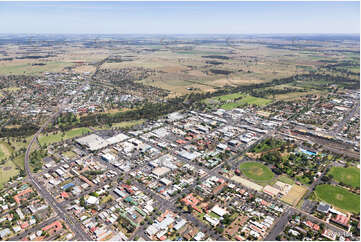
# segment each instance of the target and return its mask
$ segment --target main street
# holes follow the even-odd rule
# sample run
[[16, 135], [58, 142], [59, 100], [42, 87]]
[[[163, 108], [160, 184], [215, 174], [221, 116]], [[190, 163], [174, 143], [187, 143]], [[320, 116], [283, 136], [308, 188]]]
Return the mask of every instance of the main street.
[[[82, 228], [80, 223], [75, 219], [71, 216], [67, 215], [65, 210], [54, 198], [46, 189], [46, 188], [40, 185], [36, 178], [32, 173], [29, 164], [29, 158], [32, 147], [34, 143], [45, 128], [60, 114], [66, 105], [70, 102], [77, 92], [70, 98], [65, 98], [64, 100], [60, 101], [56, 111], [41, 127], [36, 133], [31, 140], [27, 148], [24, 161], [25, 165], [25, 170], [29, 180], [34, 187], [35, 187], [38, 192], [47, 202], [54, 210], [58, 215], [70, 228], [75, 234], [76, 240], [88, 241], [92, 239], [86, 234]], [[86, 83], [76, 90], [78, 91], [88, 84]]]
[[338, 134], [341, 130], [345, 124], [347, 122], [354, 116], [355, 112], [357, 112], [359, 110], [360, 106], [360, 101], [358, 101], [352, 108], [349, 112], [338, 124], [336, 128], [333, 132], [333, 134], [334, 136]]

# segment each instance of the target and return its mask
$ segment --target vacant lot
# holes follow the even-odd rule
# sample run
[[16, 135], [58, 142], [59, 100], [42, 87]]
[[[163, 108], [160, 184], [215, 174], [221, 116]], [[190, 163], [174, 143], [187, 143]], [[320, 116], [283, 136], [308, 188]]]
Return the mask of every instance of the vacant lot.
[[322, 200], [337, 207], [354, 213], [359, 213], [360, 211], [360, 196], [351, 192], [350, 192], [343, 188], [331, 185], [320, 185], [315, 188], [315, 193], [318, 199]]
[[281, 198], [281, 200], [293, 206], [296, 206], [300, 200], [304, 195], [306, 193], [307, 189], [305, 186], [293, 185], [290, 191], [286, 195]]
[[240, 169], [243, 174], [247, 177], [255, 181], [267, 182], [268, 181], [272, 180], [274, 176], [274, 173], [266, 166], [260, 163], [256, 162], [245, 162], [240, 165]]
[[341, 167], [332, 167], [328, 174], [330, 174], [332, 175], [334, 180], [338, 181], [351, 186], [354, 187], [360, 187], [360, 169], [359, 169], [355, 167], [349, 167], [345, 168]]
[[41, 145], [50, 144], [54, 143], [59, 142], [62, 140], [64, 140], [87, 134], [89, 132], [91, 132], [92, 131], [88, 128], [76, 128], [65, 132], [64, 134], [60, 132], [53, 134], [44, 135], [44, 134], [39, 137], [39, 141]]

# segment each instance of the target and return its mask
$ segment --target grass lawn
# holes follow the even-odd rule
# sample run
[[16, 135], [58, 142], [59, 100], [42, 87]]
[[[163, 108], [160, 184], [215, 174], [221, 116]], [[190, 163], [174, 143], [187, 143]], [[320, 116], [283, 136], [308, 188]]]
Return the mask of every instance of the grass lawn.
[[24, 169], [24, 162], [25, 154], [22, 154], [16, 157], [15, 158], [12, 162], [17, 166], [22, 169]]
[[240, 94], [241, 99], [234, 102], [226, 103], [222, 105], [221, 106], [222, 109], [228, 110], [239, 107], [245, 105], [245, 104], [250, 105], [264, 106], [272, 102], [272, 100], [270, 99], [260, 98], [247, 95], [242, 95]]
[[11, 147], [6, 143], [4, 142], [0, 142], [0, 160], [11, 155], [12, 151]]
[[48, 134], [48, 136], [47, 136], [44, 134], [43, 134], [39, 137], [39, 141], [41, 145], [50, 144], [54, 143], [59, 142], [63, 139], [64, 140], [72, 138], [86, 134], [92, 131], [88, 128], [77, 128], [73, 129], [66, 131], [64, 136], [63, 137], [61, 132], [57, 132], [56, 134]]
[[329, 185], [327, 185], [323, 184], [325, 185], [320, 185], [316, 187], [315, 192], [317, 198], [335, 206], [341, 209], [342, 209], [355, 213], [359, 213], [360, 211], [360, 196], [340, 187]]
[[113, 199], [114, 198], [110, 195], [103, 197], [100, 202], [100, 204], [103, 204], [108, 202], [108, 201]]
[[232, 109], [240, 107], [244, 105], [243, 103], [239, 102], [233, 102], [231, 103], [227, 103], [220, 106], [220, 108], [227, 110], [232, 110]]
[[198, 218], [200, 222], [201, 221], [203, 223], [209, 224], [208, 223], [204, 218], [205, 214], [206, 213], [199, 213], [198, 211], [194, 210], [192, 210], [192, 214]]
[[210, 212], [208, 215], [216, 219], [219, 219], [221, 217], [213, 212]]
[[64, 156], [70, 159], [76, 156], [76, 155], [77, 154], [72, 151], [68, 151], [62, 154], [64, 155]]
[[312, 182], [311, 181], [308, 177], [297, 176], [296, 179], [303, 184], [308, 185]]
[[286, 175], [282, 174], [284, 175], [282, 175], [278, 177], [278, 181], [288, 184], [292, 185], [295, 184], [294, 180], [293, 180]]
[[141, 124], [145, 121], [143, 120], [135, 120], [133, 121], [126, 121], [118, 123], [113, 123], [111, 127], [107, 125], [103, 126], [98, 126], [94, 128], [97, 130], [105, 130], [113, 128], [128, 128], [137, 125]]
[[359, 169], [356, 167], [349, 167], [345, 168], [341, 167], [332, 167], [328, 174], [331, 174], [333, 177], [333, 179], [339, 182], [343, 182], [345, 184], [349, 185], [353, 187], [359, 187], [360, 185], [360, 169]]
[[239, 93], [231, 93], [233, 94], [229, 94], [216, 97], [203, 100], [203, 102], [210, 105], [214, 104], [218, 104], [219, 102], [223, 103], [220, 107], [220, 108], [228, 110], [239, 107], [245, 105], [251, 105], [264, 106], [272, 102], [272, 100], [270, 99], [256, 97], [245, 94]]
[[216, 99], [220, 101], [234, 100], [234, 99], [244, 96], [244, 94], [238, 93], [232, 93], [234, 94], [229, 94], [213, 98], [214, 99]]
[[264, 182], [272, 180], [274, 176], [274, 173], [266, 166], [258, 162], [244, 162], [246, 163], [241, 163], [240, 168], [241, 172], [247, 177], [255, 181], [259, 181]]
[[7, 160], [4, 165], [0, 165], [0, 188], [2, 188], [2, 186], [8, 182], [10, 178], [19, 174], [19, 170], [17, 168], [14, 163], [9, 160]]

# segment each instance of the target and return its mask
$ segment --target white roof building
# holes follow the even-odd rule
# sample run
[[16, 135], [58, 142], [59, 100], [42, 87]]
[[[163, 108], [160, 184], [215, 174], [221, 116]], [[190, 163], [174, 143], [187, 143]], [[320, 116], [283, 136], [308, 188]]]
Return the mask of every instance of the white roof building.
[[194, 238], [194, 240], [198, 241], [202, 240], [205, 236], [206, 235], [202, 232], [198, 232]]
[[217, 205], [215, 205], [212, 209], [211, 211], [218, 215], [222, 217], [226, 214], [228, 213], [228, 211], [222, 208]]
[[156, 175], [157, 177], [161, 177], [167, 174], [170, 170], [169, 168], [165, 167], [158, 167], [152, 170], [152, 174]]
[[86, 204], [90, 205], [94, 205], [99, 203], [99, 199], [97, 197], [93, 196], [89, 196], [86, 200]]

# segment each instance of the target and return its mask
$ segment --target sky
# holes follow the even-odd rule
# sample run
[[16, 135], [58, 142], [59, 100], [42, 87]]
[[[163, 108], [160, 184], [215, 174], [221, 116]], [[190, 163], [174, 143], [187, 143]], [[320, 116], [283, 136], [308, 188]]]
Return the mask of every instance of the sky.
[[0, 2], [0, 33], [25, 33], [102, 34], [262, 34], [285, 33], [360, 33], [360, 2], [354, 2], [205, 2], [200, 2]]

